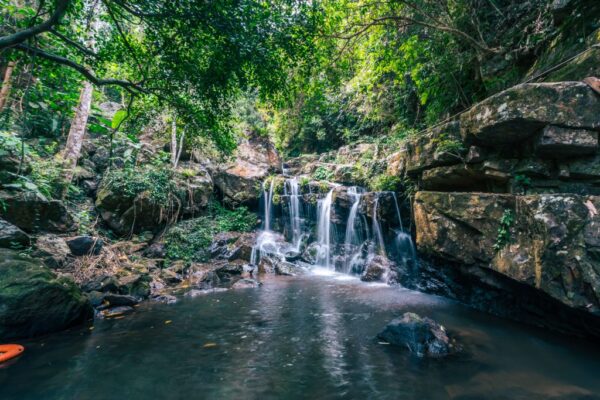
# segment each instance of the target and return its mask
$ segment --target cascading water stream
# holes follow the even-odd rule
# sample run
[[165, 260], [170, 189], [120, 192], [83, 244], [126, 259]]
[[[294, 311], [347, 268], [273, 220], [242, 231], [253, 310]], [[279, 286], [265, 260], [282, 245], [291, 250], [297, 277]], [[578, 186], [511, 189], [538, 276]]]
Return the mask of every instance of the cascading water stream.
[[262, 195], [263, 203], [262, 207], [264, 212], [263, 228], [256, 240], [255, 244], [252, 248], [251, 257], [250, 261], [252, 265], [257, 265], [259, 261], [261, 254], [267, 250], [271, 251], [274, 249], [275, 245], [273, 238], [272, 225], [272, 214], [273, 198], [274, 180], [271, 178], [268, 192], [266, 188], [266, 180], [262, 186]]
[[333, 195], [333, 190], [330, 190], [325, 198], [318, 201], [318, 214], [317, 237], [318, 248], [316, 260], [317, 265], [331, 270], [331, 207]]
[[410, 234], [404, 231], [400, 210], [395, 192], [392, 192], [393, 197], [399, 225], [399, 229], [395, 237], [394, 241], [394, 245], [399, 256], [404, 264], [416, 262], [416, 250], [412, 238]]
[[272, 204], [273, 206], [273, 195], [274, 181], [275, 180], [271, 179], [268, 193], [264, 188], [264, 184], [263, 183], [264, 203], [265, 216], [264, 225], [264, 231], [271, 231]]
[[357, 222], [361, 222], [357, 219], [361, 198], [361, 194], [356, 186], [348, 189], [348, 193], [353, 199], [353, 203], [348, 218], [346, 228], [344, 245], [345, 255], [345, 273], [349, 273], [353, 270], [353, 265], [360, 256], [360, 244], [359, 230], [357, 227]]
[[380, 223], [378, 217], [379, 197], [379, 193], [375, 193], [374, 206], [373, 204], [372, 220], [373, 242], [373, 249], [370, 253], [386, 256], [385, 242], [384, 241]]
[[301, 214], [300, 201], [299, 184], [298, 179], [296, 177], [285, 180], [284, 193], [288, 199], [288, 203], [290, 223], [290, 227], [293, 247], [296, 251], [300, 251], [300, 248], [303, 236], [301, 229], [301, 222], [302, 218]]

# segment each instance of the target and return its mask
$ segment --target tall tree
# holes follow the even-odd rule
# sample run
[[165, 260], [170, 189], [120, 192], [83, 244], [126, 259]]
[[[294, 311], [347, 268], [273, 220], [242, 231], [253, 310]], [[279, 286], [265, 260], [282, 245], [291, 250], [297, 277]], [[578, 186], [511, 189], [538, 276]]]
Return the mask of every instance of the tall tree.
[[[80, 156], [91, 108], [94, 87], [90, 81], [84, 80], [79, 99], [70, 127], [64, 151], [62, 156], [64, 161], [63, 168], [63, 179], [64, 187], [62, 193], [62, 198], [66, 197], [69, 186], [73, 178], [75, 169]], [[98, 20], [95, 15], [98, 10], [97, 0], [95, 2], [86, 4], [87, 11], [89, 16], [88, 21], [88, 33], [89, 37], [86, 41], [86, 47], [95, 52], [96, 41], [95, 37], [98, 25]]]
[[5, 71], [1, 89], [0, 90], [0, 111], [2, 111], [7, 103], [9, 97], [11, 86], [11, 80], [12, 74], [16, 64], [14, 61], [10, 61], [7, 65]]

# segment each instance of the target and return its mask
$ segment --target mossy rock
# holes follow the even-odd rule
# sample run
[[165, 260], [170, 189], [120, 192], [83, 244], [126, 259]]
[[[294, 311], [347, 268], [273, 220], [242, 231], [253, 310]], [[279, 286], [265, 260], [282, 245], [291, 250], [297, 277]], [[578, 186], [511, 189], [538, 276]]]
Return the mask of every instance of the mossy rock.
[[59, 278], [39, 261], [20, 255], [14, 251], [6, 249], [0, 249], [0, 341], [16, 338], [31, 337], [61, 330], [78, 323], [82, 322], [91, 315], [91, 307], [88, 300], [71, 280], [64, 278]]

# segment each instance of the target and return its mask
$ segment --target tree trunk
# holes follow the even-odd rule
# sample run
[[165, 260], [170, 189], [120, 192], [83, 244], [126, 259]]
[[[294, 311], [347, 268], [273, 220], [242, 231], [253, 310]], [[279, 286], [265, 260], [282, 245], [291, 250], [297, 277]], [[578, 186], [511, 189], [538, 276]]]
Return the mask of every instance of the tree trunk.
[[11, 88], [11, 77], [16, 63], [14, 61], [10, 61], [7, 66], [4, 76], [2, 86], [0, 90], [0, 111], [2, 111], [7, 103]]
[[171, 163], [174, 168], [176, 166], [177, 158], [177, 145], [176, 118], [177, 117], [173, 116], [171, 127]]
[[63, 199], [66, 195], [68, 186], [72, 181], [76, 165], [79, 158], [83, 141], [88, 119], [90, 113], [93, 90], [92, 82], [84, 81], [83, 87], [80, 94], [79, 103], [77, 107], [72, 121], [63, 155], [64, 162], [63, 177], [64, 182], [63, 195]]

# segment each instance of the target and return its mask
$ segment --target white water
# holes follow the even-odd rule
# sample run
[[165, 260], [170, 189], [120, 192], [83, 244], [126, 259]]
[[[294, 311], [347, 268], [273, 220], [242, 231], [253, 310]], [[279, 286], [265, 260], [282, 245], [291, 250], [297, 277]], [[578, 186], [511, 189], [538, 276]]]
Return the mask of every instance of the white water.
[[376, 193], [375, 196], [373, 209], [372, 214], [372, 229], [374, 237], [373, 240], [373, 249], [372, 253], [375, 253], [381, 255], [386, 256], [385, 244], [378, 216], [379, 198], [379, 193]]
[[331, 207], [333, 195], [333, 190], [330, 190], [325, 198], [318, 200], [318, 214], [317, 237], [318, 248], [317, 252], [316, 263], [319, 266], [331, 269]]
[[[371, 212], [371, 224], [367, 223], [367, 217], [361, 210], [361, 204], [365, 198], [360, 187], [348, 187], [348, 194], [352, 202], [345, 227], [344, 246], [336, 246], [332, 221], [333, 190], [329, 191], [326, 196], [317, 201], [316, 215], [303, 215], [304, 212], [310, 212], [310, 206], [304, 211], [304, 202], [297, 176], [285, 179], [283, 196], [287, 203], [287, 213], [280, 216], [285, 221], [288, 243], [281, 234], [274, 231], [276, 225], [273, 202], [274, 192], [274, 179], [263, 185], [262, 208], [264, 213], [263, 220], [263, 227], [252, 250], [251, 263], [257, 265], [262, 255], [270, 255], [284, 260], [290, 253], [299, 253], [303, 251], [306, 238], [311, 237], [311, 232], [304, 219], [316, 220], [316, 241], [314, 245], [314, 273], [321, 274], [362, 274], [369, 260], [376, 255], [388, 256], [398, 264], [407, 265], [416, 261], [416, 254], [411, 235], [404, 230], [399, 206], [395, 192], [381, 192], [373, 193], [373, 204]], [[397, 221], [392, 221], [393, 227], [386, 223], [386, 232], [383, 231], [380, 219], [380, 203], [384, 199], [387, 208], [388, 201], [384, 194], [393, 198]], [[336, 264], [333, 260], [339, 257], [343, 263], [336, 273]], [[386, 250], [386, 239], [394, 239], [387, 242], [389, 246]]]
[[344, 245], [345, 257], [345, 264], [344, 273], [351, 273], [354, 266], [360, 259], [360, 245], [359, 228], [357, 226], [360, 221], [357, 217], [361, 199], [361, 193], [357, 187], [352, 187], [348, 189], [348, 194], [353, 197], [353, 203], [347, 220]]
[[288, 201], [290, 225], [292, 241], [293, 246], [296, 251], [300, 251], [301, 244], [303, 236], [301, 229], [301, 224], [302, 218], [300, 205], [299, 180], [295, 177], [286, 180], [284, 188], [285, 193], [283, 194], [287, 195]]

